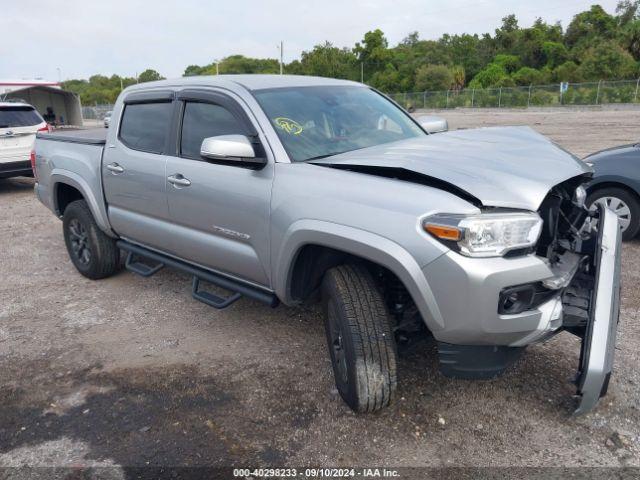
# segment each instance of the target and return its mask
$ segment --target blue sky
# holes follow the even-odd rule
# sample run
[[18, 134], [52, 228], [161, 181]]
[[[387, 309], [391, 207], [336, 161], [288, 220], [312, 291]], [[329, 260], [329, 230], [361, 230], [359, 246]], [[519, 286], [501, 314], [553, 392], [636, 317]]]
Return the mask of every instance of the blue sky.
[[299, 57], [301, 52], [327, 40], [338, 46], [352, 46], [368, 30], [381, 28], [393, 46], [412, 31], [418, 31], [422, 39], [434, 39], [445, 33], [476, 33], [493, 32], [506, 14], [516, 13], [521, 26], [529, 26], [538, 16], [551, 23], [559, 20], [565, 28], [576, 13], [597, 2], [612, 14], [618, 0], [586, 1], [528, 0], [397, 0], [393, 2], [373, 0], [324, 0], [320, 2], [309, 0], [241, 0], [227, 1], [183, 0], [179, 2], [130, 0], [66, 0], [59, 2], [44, 0], [5, 1], [0, 8], [0, 78], [43, 78], [57, 81], [60, 69], [62, 78], [85, 78], [94, 73], [132, 76], [150, 66], [169, 78], [179, 76], [188, 64], [205, 64], [234, 53], [252, 56], [277, 58], [280, 39], [284, 41], [285, 62]]

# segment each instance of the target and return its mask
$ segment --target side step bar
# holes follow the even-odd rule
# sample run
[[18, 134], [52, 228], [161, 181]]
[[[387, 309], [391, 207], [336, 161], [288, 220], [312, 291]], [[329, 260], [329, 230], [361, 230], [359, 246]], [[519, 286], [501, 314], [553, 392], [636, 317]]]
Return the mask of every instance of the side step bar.
[[[129, 270], [140, 275], [148, 277], [156, 273], [165, 266], [171, 267], [193, 276], [192, 291], [193, 298], [216, 308], [220, 309], [225, 308], [244, 296], [260, 301], [272, 307], [278, 306], [279, 301], [276, 295], [253, 286], [226, 277], [216, 273], [187, 263], [122, 240], [117, 240], [117, 246], [128, 254], [125, 266]], [[201, 291], [199, 287], [200, 281], [205, 281], [234, 293], [228, 297], [224, 298], [209, 292]], [[154, 267], [133, 259], [136, 257], [150, 260], [156, 263]]]

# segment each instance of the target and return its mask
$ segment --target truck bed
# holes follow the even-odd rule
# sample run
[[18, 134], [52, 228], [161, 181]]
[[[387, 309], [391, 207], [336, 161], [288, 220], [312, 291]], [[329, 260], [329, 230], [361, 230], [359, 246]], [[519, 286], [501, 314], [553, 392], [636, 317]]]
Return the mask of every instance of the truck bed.
[[54, 132], [49, 134], [37, 134], [35, 142], [37, 183], [35, 188], [39, 199], [59, 216], [63, 214], [57, 203], [55, 182], [60, 178], [66, 179], [66, 183], [77, 190], [91, 207], [97, 223], [105, 231], [110, 231], [102, 187], [102, 157], [105, 145], [107, 129], [80, 130]]
[[38, 133], [37, 138], [53, 141], [55, 141], [93, 145], [104, 145], [106, 142], [106, 138], [108, 129], [102, 128], [96, 128], [94, 129], [85, 129], [61, 131], [50, 133]]

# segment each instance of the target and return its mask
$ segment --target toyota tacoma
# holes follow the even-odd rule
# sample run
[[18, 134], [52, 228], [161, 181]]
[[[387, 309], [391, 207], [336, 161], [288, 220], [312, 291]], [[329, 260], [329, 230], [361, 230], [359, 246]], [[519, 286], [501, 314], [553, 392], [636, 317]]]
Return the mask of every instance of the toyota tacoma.
[[592, 169], [548, 139], [526, 127], [486, 128], [432, 133], [433, 118], [414, 118], [392, 101], [369, 86], [347, 81], [299, 76], [232, 75], [169, 80], [128, 87], [118, 97], [108, 130], [38, 134], [35, 147], [36, 195], [62, 220], [64, 240], [71, 260], [81, 275], [98, 280], [118, 271], [122, 254], [127, 270], [150, 277], [166, 265], [192, 275], [192, 297], [216, 308], [226, 308], [243, 296], [261, 301], [272, 307], [320, 301], [324, 309], [327, 342], [337, 389], [347, 404], [358, 412], [372, 412], [391, 403], [397, 384], [397, 352], [429, 334], [436, 340], [441, 372], [449, 377], [483, 379], [501, 374], [527, 347], [565, 331], [582, 339], [576, 378], [577, 414], [589, 411], [606, 392], [612, 368], [619, 311], [620, 231], [615, 213], [600, 204], [592, 213], [585, 206], [585, 184], [591, 179]]

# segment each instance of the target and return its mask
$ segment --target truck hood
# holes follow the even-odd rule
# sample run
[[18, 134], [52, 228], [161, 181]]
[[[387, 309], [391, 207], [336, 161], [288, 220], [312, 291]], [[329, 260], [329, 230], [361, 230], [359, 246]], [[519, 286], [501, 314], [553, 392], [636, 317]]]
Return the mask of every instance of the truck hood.
[[568, 179], [592, 171], [588, 166], [571, 154], [554, 144], [551, 140], [528, 127], [490, 127], [477, 129], [452, 131], [365, 148], [313, 161], [315, 164], [410, 180], [414, 177], [416, 182], [442, 187], [467, 198], [472, 197], [484, 206], [515, 208], [536, 211], [552, 187]]

